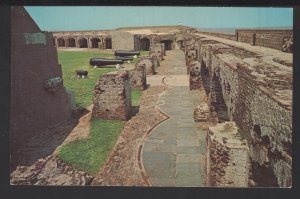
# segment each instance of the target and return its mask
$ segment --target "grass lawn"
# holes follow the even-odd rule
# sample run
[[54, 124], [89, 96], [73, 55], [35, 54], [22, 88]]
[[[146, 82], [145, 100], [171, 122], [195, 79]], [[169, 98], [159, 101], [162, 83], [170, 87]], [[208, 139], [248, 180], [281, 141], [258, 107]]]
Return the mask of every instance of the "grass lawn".
[[[103, 53], [95, 52], [65, 51], [58, 50], [58, 55], [59, 63], [62, 65], [62, 69], [64, 84], [65, 87], [71, 90], [75, 93], [75, 99], [77, 106], [86, 107], [91, 104], [91, 102], [93, 95], [94, 86], [102, 74], [113, 71], [115, 71], [115, 68], [92, 68], [89, 64], [89, 59], [93, 57], [103, 57], [112, 58], [114, 57], [113, 52], [109, 53], [110, 52]], [[88, 71], [88, 78], [80, 79], [77, 78], [75, 71], [80, 69]], [[141, 56], [149, 55], [149, 51], [141, 51]], [[134, 59], [132, 63], [136, 63], [139, 57]]]
[[113, 147], [116, 141], [118, 136], [122, 129], [125, 123], [124, 121], [108, 120], [92, 119], [91, 124], [90, 134], [89, 138], [75, 141], [61, 147], [58, 156], [66, 162], [70, 164], [76, 168], [87, 172], [92, 175], [96, 174], [101, 166], [105, 163], [106, 158]]
[[[65, 87], [71, 90], [75, 93], [75, 101], [78, 106], [82, 107], [86, 107], [91, 104], [91, 99], [92, 101], [94, 87], [100, 76], [105, 73], [110, 72], [116, 70], [113, 68], [93, 68], [89, 66], [89, 59], [92, 57], [112, 57], [112, 54], [103, 54], [92, 52], [76, 52], [62, 51], [58, 51], [58, 56], [59, 62], [62, 66], [62, 69], [64, 84]], [[80, 79], [82, 78], [77, 78], [75, 71], [80, 69], [88, 71], [88, 78]]]
[[[126, 121], [110, 120], [92, 119], [91, 122], [90, 134], [88, 138], [84, 139], [80, 139], [63, 146], [59, 150], [58, 156], [67, 163], [71, 164], [74, 167], [87, 172], [92, 175], [96, 174], [100, 168], [105, 162], [107, 157], [114, 146], [120, 132], [121, 132]], [[75, 99], [77, 106], [86, 107], [91, 104], [91, 102], [93, 95], [94, 86], [102, 74], [116, 70], [113, 68], [93, 68], [89, 66], [89, 59], [92, 57], [114, 57], [113, 53], [85, 52], [58, 51], [59, 62], [62, 66], [63, 78], [65, 87], [71, 90], [75, 93]], [[137, 90], [132, 90], [131, 94], [132, 106], [139, 106], [140, 98], [142, 92]], [[77, 69], [88, 70], [88, 78], [78, 79], [75, 72]], [[149, 51], [141, 51], [141, 56], [148, 55]], [[132, 63], [136, 63], [139, 57], [133, 60]]]
[[132, 106], [139, 106], [140, 102], [140, 98], [142, 94], [142, 91], [136, 90], [132, 90], [131, 93], [131, 98]]

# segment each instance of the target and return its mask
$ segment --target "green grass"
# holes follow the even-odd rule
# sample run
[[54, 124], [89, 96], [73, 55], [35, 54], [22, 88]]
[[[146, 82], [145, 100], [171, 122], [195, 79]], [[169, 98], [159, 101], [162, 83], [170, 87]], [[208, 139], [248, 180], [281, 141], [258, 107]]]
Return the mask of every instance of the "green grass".
[[142, 94], [142, 92], [138, 90], [132, 90], [131, 93], [131, 98], [132, 106], [139, 106], [140, 102], [140, 98]]
[[[108, 72], [115, 71], [115, 68], [94, 68], [90, 67], [89, 63], [89, 59], [93, 57], [114, 57], [113, 53], [84, 52], [76, 51], [77, 52], [63, 51], [58, 51], [58, 55], [59, 63], [62, 65], [62, 69], [64, 84], [65, 87], [71, 90], [75, 93], [75, 101], [78, 106], [82, 107], [86, 107], [91, 104], [91, 99], [92, 101], [94, 87], [96, 83], [103, 74]], [[81, 79], [77, 78], [75, 71], [80, 70], [88, 70], [88, 78]], [[136, 63], [140, 56], [145, 56], [149, 54], [149, 51], [141, 51], [141, 55], [133, 60], [132, 64]]]
[[[88, 138], [84, 139], [79, 139], [61, 147], [59, 150], [58, 156], [65, 162], [70, 164], [76, 168], [87, 172], [94, 176], [97, 173], [101, 166], [105, 163], [106, 159], [113, 147], [125, 123], [124, 121], [110, 120], [103, 120], [93, 118], [91, 122], [90, 134]], [[89, 59], [92, 57], [113, 57], [113, 54], [103, 54], [92, 52], [80, 52], [58, 51], [58, 55], [59, 61], [62, 66], [63, 78], [65, 87], [75, 92], [75, 99], [78, 106], [85, 107], [90, 105], [93, 94], [94, 86], [102, 74], [116, 70], [113, 68], [98, 68], [94, 69], [89, 66]], [[139, 106], [140, 101], [141, 91], [136, 90], [132, 90], [131, 94], [132, 106]], [[89, 78], [78, 79], [75, 73], [77, 69], [87, 70]], [[141, 51], [141, 56], [148, 55], [148, 51]], [[132, 63], [135, 64], [139, 57], [134, 59]]]
[[91, 123], [90, 136], [86, 139], [77, 140], [61, 147], [58, 154], [59, 157], [76, 168], [87, 172], [92, 175], [95, 175], [98, 171], [100, 167], [104, 164], [107, 157], [109, 153], [112, 149], [117, 139], [118, 135], [121, 131], [125, 123], [124, 121], [91, 119]]

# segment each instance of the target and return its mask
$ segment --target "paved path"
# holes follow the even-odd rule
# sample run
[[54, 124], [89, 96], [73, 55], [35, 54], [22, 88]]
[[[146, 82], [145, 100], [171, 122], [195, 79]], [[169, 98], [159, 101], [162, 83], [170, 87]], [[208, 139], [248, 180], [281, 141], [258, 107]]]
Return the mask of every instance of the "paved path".
[[158, 76], [149, 76], [147, 80], [151, 85], [158, 84], [158, 80], [162, 81], [169, 89], [162, 94], [156, 104], [160, 110], [170, 117], [155, 128], [150, 133], [144, 144], [142, 155], [143, 163], [146, 173], [149, 177], [150, 182], [154, 186], [204, 186], [204, 164], [205, 142], [205, 132], [197, 128], [193, 115], [193, 110], [205, 96], [204, 92], [194, 91], [190, 91], [188, 85], [188, 77], [186, 71], [184, 55], [182, 51], [167, 51], [167, 55], [158, 70]]

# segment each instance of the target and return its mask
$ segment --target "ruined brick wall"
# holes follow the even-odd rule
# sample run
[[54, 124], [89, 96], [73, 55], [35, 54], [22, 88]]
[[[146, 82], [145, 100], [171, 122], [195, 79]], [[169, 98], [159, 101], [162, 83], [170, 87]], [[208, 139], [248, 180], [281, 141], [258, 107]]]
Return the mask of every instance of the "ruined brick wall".
[[131, 91], [128, 71], [114, 71], [116, 72], [111, 72], [103, 75], [96, 84], [94, 89], [94, 93], [93, 102], [94, 106], [92, 112], [92, 116], [96, 118], [108, 119], [109, 120], [115, 119], [120, 120], [127, 120], [130, 118], [131, 110]]
[[[14, 153], [22, 143], [28, 138], [41, 133], [47, 129], [71, 118], [71, 105], [68, 98], [68, 95], [63, 85], [61, 65], [58, 63], [57, 52], [53, 44], [53, 39], [52, 34], [46, 32], [42, 32], [23, 7], [12, 7], [11, 12], [11, 145], [12, 165], [18, 164], [18, 160], [14, 157]], [[55, 88], [51, 91], [45, 88], [45, 81], [52, 78], [59, 79]]]
[[[249, 150], [252, 162], [252, 167], [255, 167], [253, 175], [258, 186], [275, 186], [286, 187], [291, 186], [291, 171], [292, 161], [291, 157], [292, 115], [290, 103], [292, 87], [292, 78], [291, 69], [286, 68], [281, 71], [275, 64], [265, 63], [261, 60], [261, 56], [253, 52], [233, 46], [228, 46], [212, 40], [201, 38], [198, 42], [199, 46], [192, 42], [185, 42], [186, 55], [186, 59], [189, 60], [189, 52], [198, 50], [198, 61], [201, 66], [200, 74], [202, 79], [203, 86], [209, 98], [210, 118], [216, 117], [218, 122], [220, 118], [226, 116], [228, 120], [236, 122], [237, 126], [241, 129], [242, 135], [247, 141], [249, 145]], [[219, 113], [216, 109], [222, 109], [223, 115]]]
[[138, 62], [137, 64], [136, 62], [135, 68], [129, 71], [130, 84], [131, 88], [142, 90], [145, 90], [146, 88], [146, 64]]
[[213, 127], [210, 127], [206, 139], [206, 147], [207, 153], [206, 160], [207, 186], [230, 187], [248, 187], [249, 179], [249, 171], [250, 167], [249, 154], [249, 150], [246, 141], [241, 138], [238, 132], [234, 122], [227, 122], [223, 123], [220, 123]]
[[[230, 120], [235, 121], [242, 131], [249, 144], [251, 158], [261, 166], [271, 169], [276, 177], [279, 185], [285, 187], [291, 185], [291, 134], [291, 111], [286, 109], [276, 102], [265, 93], [261, 91], [255, 82], [255, 77], [250, 75], [246, 67], [241, 67], [241, 60], [232, 54], [220, 54], [208, 53], [210, 62], [207, 63], [209, 68], [211, 68], [211, 74], [216, 74], [216, 70], [220, 79], [222, 96], [226, 105]], [[255, 126], [259, 127], [259, 132], [255, 132]], [[213, 80], [210, 84], [213, 85]]]
[[146, 69], [146, 75], [151, 75], [155, 74], [156, 70], [156, 69], [154, 61], [153, 56], [144, 56], [142, 57], [141, 57], [137, 63], [137, 65], [145, 65]]

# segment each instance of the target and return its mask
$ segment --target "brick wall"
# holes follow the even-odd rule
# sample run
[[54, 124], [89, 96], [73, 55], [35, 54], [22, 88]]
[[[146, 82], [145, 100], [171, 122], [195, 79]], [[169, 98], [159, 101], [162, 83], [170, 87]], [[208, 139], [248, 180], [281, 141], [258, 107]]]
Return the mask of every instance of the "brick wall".
[[110, 120], [114, 119], [121, 120], [127, 120], [130, 118], [131, 110], [131, 90], [128, 71], [117, 71], [104, 74], [95, 85], [94, 92], [93, 102], [94, 106], [92, 112], [92, 116], [96, 118], [108, 119]]
[[14, 158], [14, 153], [25, 140], [37, 134], [43, 133], [47, 129], [71, 118], [71, 105], [62, 81], [53, 92], [45, 89], [45, 81], [54, 78], [61, 78], [62, 74], [61, 65], [58, 65], [57, 52], [53, 44], [53, 35], [47, 32], [42, 32], [23, 7], [12, 7], [11, 12], [11, 88], [11, 146], [12, 164], [18, 164], [18, 160]]
[[[273, 76], [272, 70], [278, 71], [275, 66], [261, 62], [259, 56], [253, 52], [231, 46], [226, 45], [203, 38], [197, 43], [190, 42], [185, 42], [186, 56], [186, 60], [191, 59], [188, 56], [192, 48], [194, 51], [198, 50], [198, 59], [193, 61], [200, 62], [202, 71], [200, 73], [204, 87], [209, 98], [208, 102], [211, 110], [210, 117], [214, 117], [214, 111], [221, 103], [222, 110], [228, 114], [228, 120], [235, 121], [242, 133], [242, 137], [246, 139], [249, 146], [249, 151], [254, 169], [253, 174], [257, 186], [275, 186], [286, 187], [291, 186], [291, 166], [292, 124], [291, 126], [292, 118], [291, 111], [286, 101], [282, 101], [270, 94], [270, 88], [274, 92], [282, 93], [280, 89], [287, 90], [291, 89], [291, 82], [288, 77], [290, 76], [289, 71], [284, 75]], [[256, 69], [259, 73], [258, 67], [251, 68], [249, 64], [243, 61], [245, 58], [251, 59], [266, 70], [262, 73], [272, 79], [261, 80], [259, 75], [255, 77]], [[220, 119], [220, 115], [215, 115], [217, 119]]]

